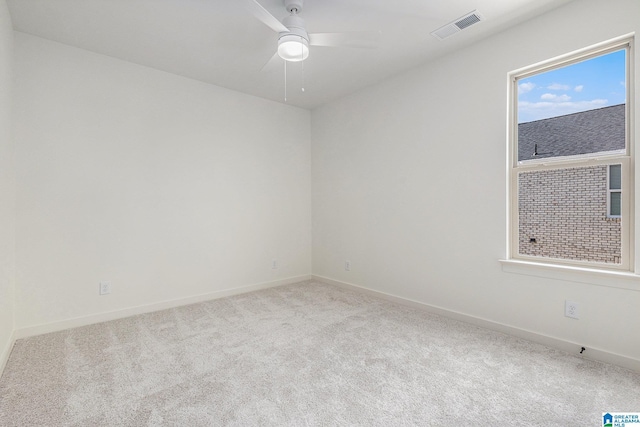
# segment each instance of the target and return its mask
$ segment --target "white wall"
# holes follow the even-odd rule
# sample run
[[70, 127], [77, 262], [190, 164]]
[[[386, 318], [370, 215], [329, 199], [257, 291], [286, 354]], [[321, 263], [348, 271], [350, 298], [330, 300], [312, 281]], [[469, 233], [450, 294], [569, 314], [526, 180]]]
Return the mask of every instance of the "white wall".
[[14, 325], [14, 296], [15, 264], [15, 178], [13, 164], [13, 146], [11, 134], [12, 67], [13, 63], [13, 34], [11, 21], [5, 0], [0, 0], [0, 374], [10, 350]]
[[[575, 2], [467, 48], [354, 95], [322, 107], [312, 112], [312, 171], [313, 275], [356, 285], [537, 334], [541, 338], [584, 345], [591, 351], [620, 355], [640, 368], [640, 341], [637, 334], [640, 316], [640, 281], [572, 275], [567, 281], [503, 272], [499, 259], [506, 258], [506, 184], [507, 72], [625, 34], [640, 30], [640, 3], [636, 0], [585, 0]], [[564, 317], [564, 299], [580, 302], [581, 320]], [[640, 87], [640, 53], [636, 44], [636, 88]], [[344, 260], [352, 261], [352, 272], [344, 271]], [[624, 287], [597, 286], [583, 281], [592, 281]], [[640, 209], [636, 209], [636, 224], [640, 224]]]
[[[34, 333], [68, 326], [73, 318], [104, 319], [96, 315], [169, 301], [305, 276], [310, 274], [310, 112], [279, 104], [16, 32], [15, 37], [15, 107], [17, 246], [16, 329]], [[112, 281], [112, 295], [98, 296], [99, 281]], [[272, 271], [271, 260], [278, 259], [279, 268]], [[58, 325], [38, 329], [41, 324]]]

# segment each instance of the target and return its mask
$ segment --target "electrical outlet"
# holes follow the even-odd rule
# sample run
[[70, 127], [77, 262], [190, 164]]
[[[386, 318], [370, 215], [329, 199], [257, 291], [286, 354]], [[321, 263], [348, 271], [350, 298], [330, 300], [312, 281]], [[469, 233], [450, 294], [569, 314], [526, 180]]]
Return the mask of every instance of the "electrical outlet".
[[345, 271], [351, 271], [351, 261], [347, 260], [345, 262]]
[[566, 300], [565, 303], [565, 316], [571, 318], [575, 319], [579, 319], [579, 303]]
[[278, 269], [278, 261], [276, 260], [272, 260], [272, 269]]
[[111, 282], [106, 281], [104, 282], [100, 282], [99, 285], [99, 294], [102, 295], [106, 295], [111, 293]]

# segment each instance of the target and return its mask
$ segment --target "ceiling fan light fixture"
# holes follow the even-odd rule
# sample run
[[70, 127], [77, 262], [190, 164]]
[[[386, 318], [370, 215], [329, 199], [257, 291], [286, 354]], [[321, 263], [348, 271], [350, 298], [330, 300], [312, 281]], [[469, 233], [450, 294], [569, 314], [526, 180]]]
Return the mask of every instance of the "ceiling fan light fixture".
[[309, 41], [301, 36], [292, 34], [281, 36], [278, 42], [278, 55], [284, 60], [292, 62], [297, 62], [305, 60], [309, 55]]

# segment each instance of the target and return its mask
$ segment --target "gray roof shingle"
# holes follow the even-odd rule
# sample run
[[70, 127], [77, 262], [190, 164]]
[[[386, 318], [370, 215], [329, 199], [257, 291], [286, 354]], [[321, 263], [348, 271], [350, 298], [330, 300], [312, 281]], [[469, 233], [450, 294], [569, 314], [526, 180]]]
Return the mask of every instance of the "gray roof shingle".
[[616, 150], [625, 148], [625, 104], [611, 106], [562, 116], [518, 124], [518, 161], [529, 160], [538, 158], [567, 156]]

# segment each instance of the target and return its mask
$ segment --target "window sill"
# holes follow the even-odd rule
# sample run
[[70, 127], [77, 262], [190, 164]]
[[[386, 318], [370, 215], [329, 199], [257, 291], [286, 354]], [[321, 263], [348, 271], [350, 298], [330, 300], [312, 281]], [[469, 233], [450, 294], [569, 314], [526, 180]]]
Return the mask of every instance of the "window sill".
[[631, 290], [640, 292], [640, 275], [624, 271], [614, 271], [562, 265], [549, 264], [538, 262], [515, 260], [509, 260], [501, 259], [502, 269], [503, 272], [554, 279], [615, 288]]

